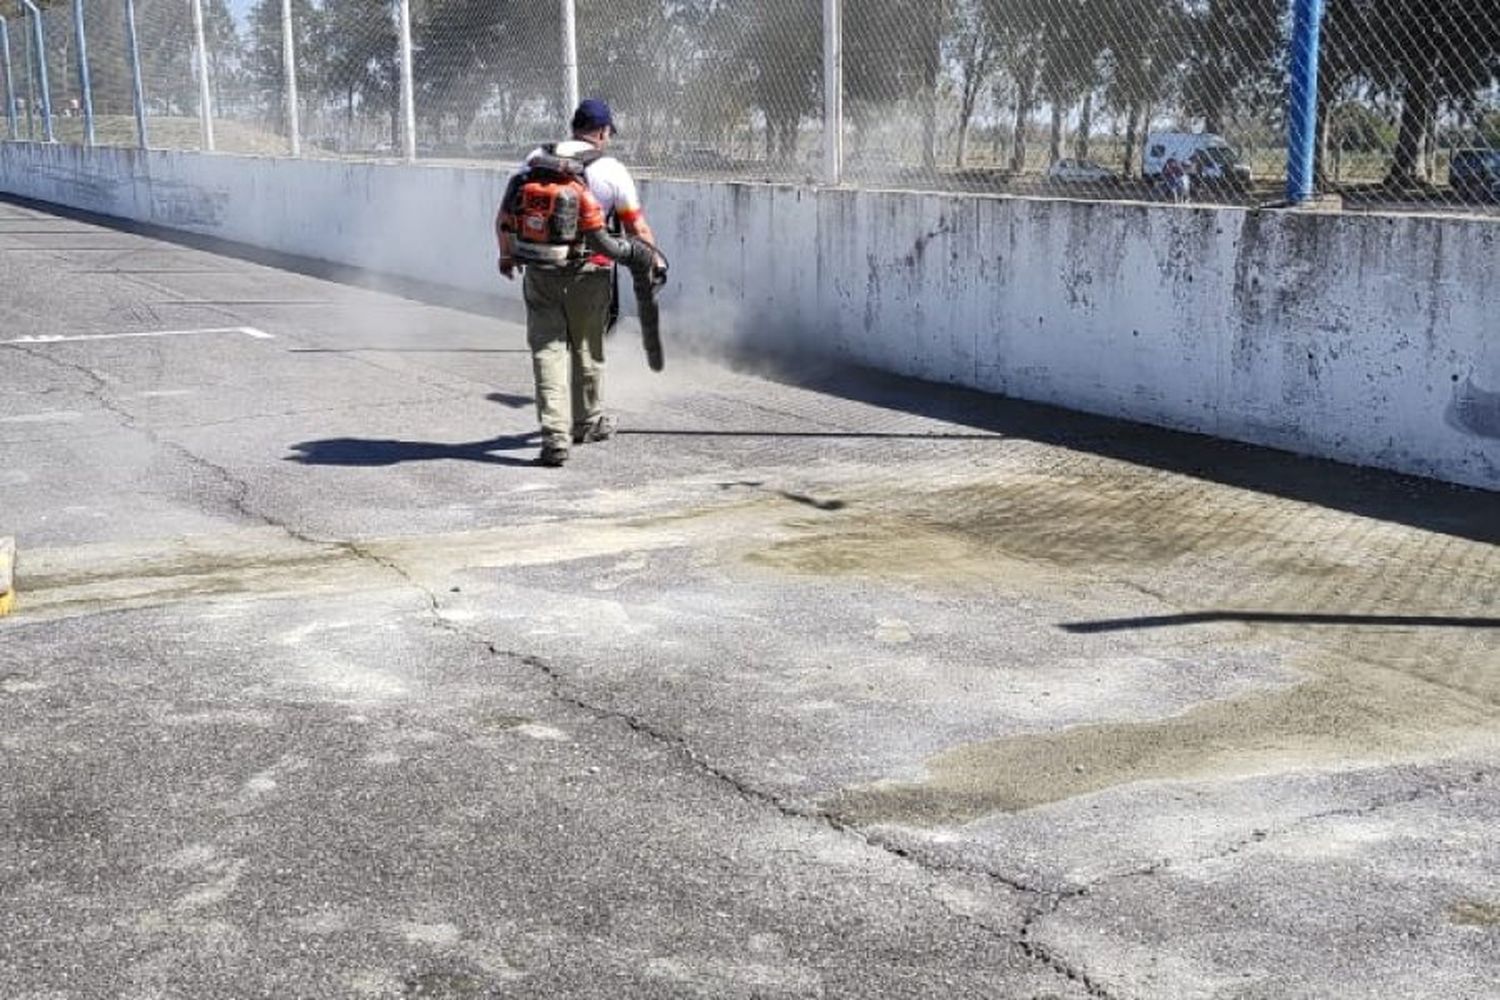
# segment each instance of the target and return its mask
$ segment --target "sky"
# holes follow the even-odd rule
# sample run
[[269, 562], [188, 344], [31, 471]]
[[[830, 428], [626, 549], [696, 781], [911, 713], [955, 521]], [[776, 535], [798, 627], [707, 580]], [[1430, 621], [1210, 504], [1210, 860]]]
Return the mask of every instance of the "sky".
[[225, 0], [238, 25], [242, 27], [246, 24], [250, 10], [257, 0]]

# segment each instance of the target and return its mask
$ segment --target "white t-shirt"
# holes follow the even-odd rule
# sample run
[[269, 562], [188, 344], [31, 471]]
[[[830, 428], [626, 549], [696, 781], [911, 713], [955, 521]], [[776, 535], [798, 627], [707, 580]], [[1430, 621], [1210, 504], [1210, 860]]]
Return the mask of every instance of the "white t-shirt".
[[[641, 217], [642, 209], [635, 183], [624, 164], [612, 156], [605, 155], [588, 166], [586, 176], [591, 191], [607, 215], [613, 214], [624, 223], [632, 223]], [[581, 140], [568, 140], [555, 145], [558, 156], [574, 156], [594, 148], [592, 143]], [[528, 155], [522, 169], [534, 158], [542, 154], [543, 150], [539, 148]]]

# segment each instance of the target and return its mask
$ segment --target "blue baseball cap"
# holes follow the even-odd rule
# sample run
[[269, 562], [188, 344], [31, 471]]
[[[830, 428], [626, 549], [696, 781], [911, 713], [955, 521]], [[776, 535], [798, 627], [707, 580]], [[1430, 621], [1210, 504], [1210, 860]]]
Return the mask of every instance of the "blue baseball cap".
[[608, 128], [613, 136], [618, 134], [609, 105], [604, 100], [589, 98], [580, 102], [574, 113], [571, 125], [574, 132], [590, 132], [602, 128]]

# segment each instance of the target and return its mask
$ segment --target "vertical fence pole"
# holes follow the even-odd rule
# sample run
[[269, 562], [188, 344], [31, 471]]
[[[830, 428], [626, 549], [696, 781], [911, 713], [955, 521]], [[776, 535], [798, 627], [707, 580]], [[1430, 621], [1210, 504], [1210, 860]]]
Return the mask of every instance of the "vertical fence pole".
[[281, 0], [281, 23], [283, 66], [285, 81], [285, 96], [290, 155], [294, 157], [300, 156], [300, 125], [299, 121], [295, 47], [291, 0]]
[[211, 93], [202, 6], [202, 0], [191, 0], [191, 9], [196, 50], [195, 62], [198, 79], [200, 126], [203, 147], [205, 151], [214, 151], [215, 143], [211, 101]]
[[1320, 58], [1320, 31], [1324, 7], [1323, 0], [1293, 0], [1292, 36], [1289, 51], [1289, 79], [1287, 201], [1293, 204], [1304, 202], [1313, 196], [1315, 183], [1314, 170], [1317, 134], [1317, 83]]
[[842, 182], [843, 155], [843, 33], [842, 0], [823, 0], [824, 116], [823, 153], [824, 180], [827, 185], [838, 185]]
[[84, 0], [74, 0], [73, 6], [76, 52], [84, 122], [84, 144], [88, 147], [94, 146], [96, 142], [91, 80], [88, 62], [86, 35], [84, 20]]
[[0, 61], [3, 61], [3, 70], [6, 99], [6, 114], [8, 126], [8, 139], [19, 140], [19, 133], [10, 49], [10, 44], [7, 19], [0, 14]]
[[148, 140], [147, 119], [139, 49], [134, 0], [124, 0], [126, 23], [126, 38], [132, 81], [132, 93], [139, 149], [148, 149]]
[[576, 5], [575, 0], [561, 0], [561, 37], [563, 72], [563, 115], [571, 115], [580, 101], [580, 94], [577, 49]]
[[45, 53], [45, 41], [40, 9], [30, 0], [21, 0], [31, 19], [31, 36], [36, 55], [36, 67], [40, 80], [44, 136], [46, 142], [50, 143], [55, 141], [53, 129], [51, 100]]
[[414, 102], [413, 60], [412, 45], [412, 29], [410, 9], [410, 0], [399, 0], [400, 67], [400, 96], [403, 127], [403, 150], [405, 159], [409, 162], [415, 161], [417, 153], [416, 146], [416, 124]]
[[36, 86], [33, 62], [33, 38], [28, 28], [23, 25], [23, 36], [25, 40], [25, 61], [27, 94], [26, 105], [26, 135], [27, 141], [34, 141], [35, 135], [34, 109], [36, 104]]

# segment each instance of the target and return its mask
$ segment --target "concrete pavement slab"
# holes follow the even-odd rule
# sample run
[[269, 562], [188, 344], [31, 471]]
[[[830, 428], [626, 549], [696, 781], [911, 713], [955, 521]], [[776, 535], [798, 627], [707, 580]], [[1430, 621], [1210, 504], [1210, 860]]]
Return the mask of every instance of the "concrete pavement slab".
[[173, 995], [462, 996], [776, 996], [843, 995], [1083, 997], [1086, 993], [1015, 940], [1028, 902], [977, 877], [929, 873], [812, 819], [795, 822], [700, 769], [682, 749], [615, 716], [557, 697], [547, 671], [437, 626], [422, 595], [405, 588], [340, 599], [232, 600], [88, 617], [8, 632], [0, 657], [7, 725], [0, 868], [13, 924], [0, 947], [0, 977], [11, 989], [96, 997], [133, 991]]

